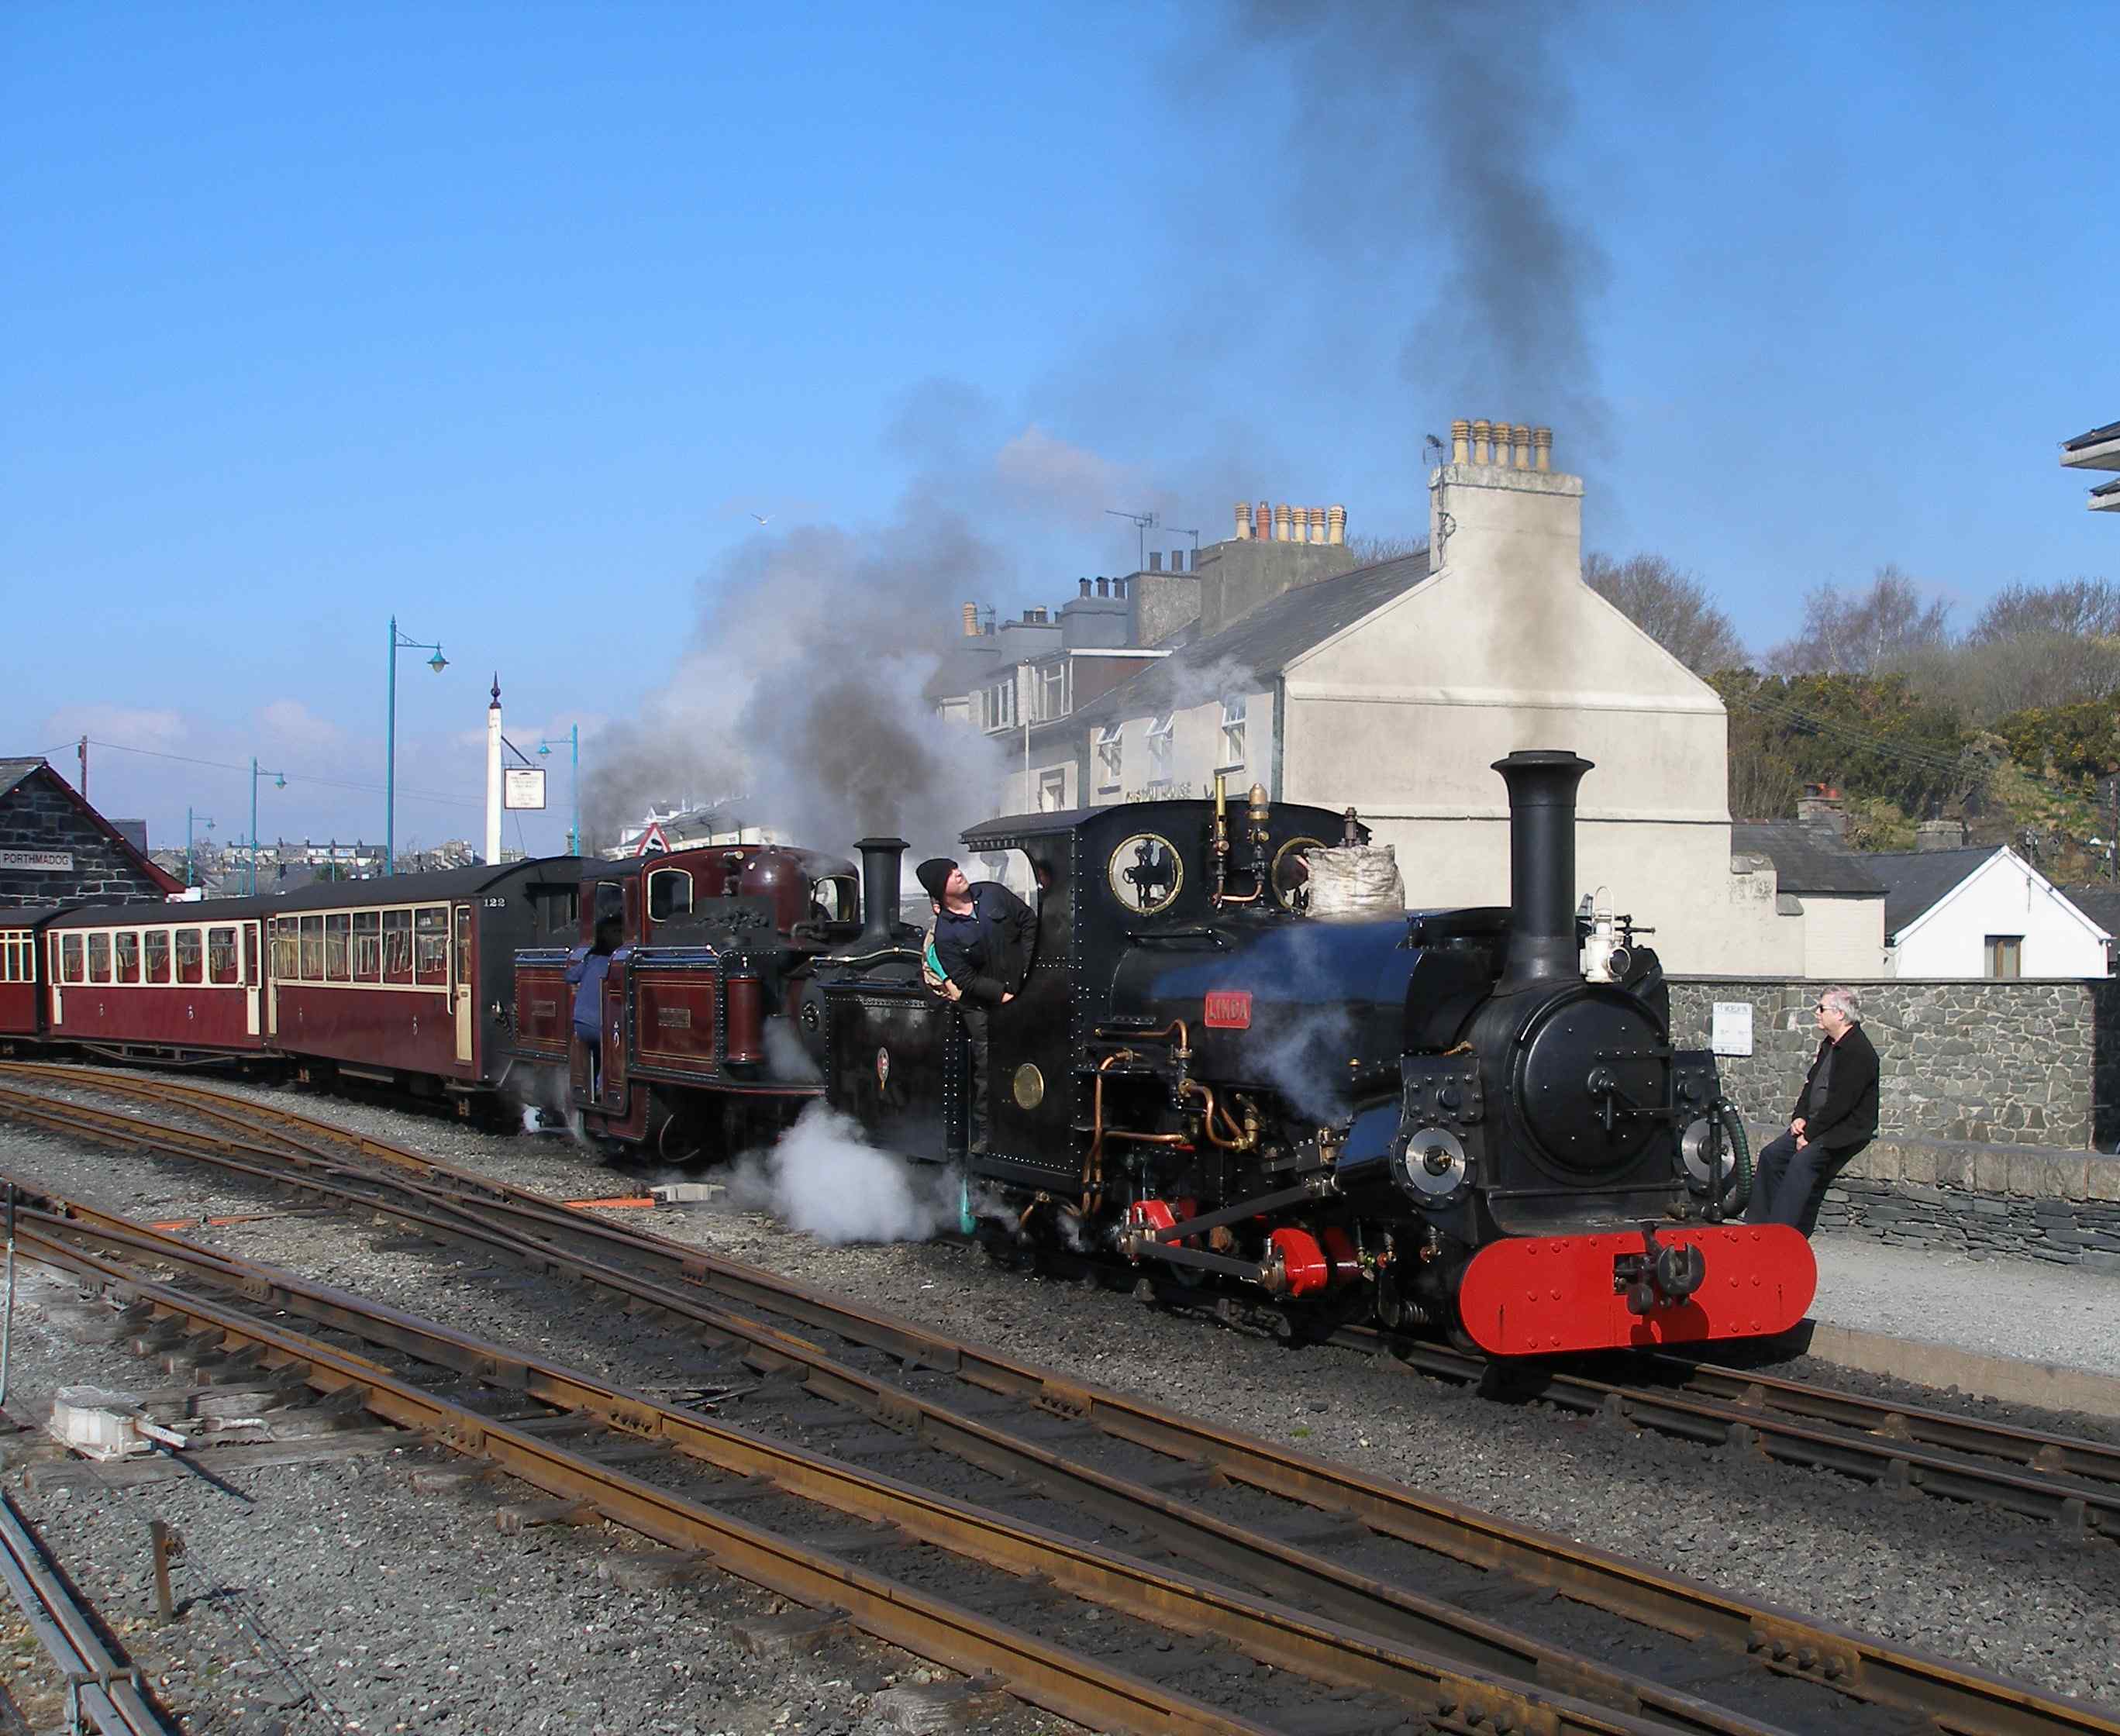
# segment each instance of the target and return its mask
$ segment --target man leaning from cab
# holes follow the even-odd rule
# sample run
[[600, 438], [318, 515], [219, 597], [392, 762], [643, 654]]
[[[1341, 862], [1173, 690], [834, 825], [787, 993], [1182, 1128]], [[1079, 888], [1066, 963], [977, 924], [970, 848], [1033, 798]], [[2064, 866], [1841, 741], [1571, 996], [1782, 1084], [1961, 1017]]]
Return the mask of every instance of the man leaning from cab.
[[988, 1147], [988, 1023], [992, 1010], [1014, 999], [1010, 975], [1027, 959], [1035, 928], [1035, 913], [998, 881], [969, 882], [955, 860], [939, 856], [923, 861], [914, 872], [935, 909], [932, 951], [946, 986], [938, 991], [956, 1002], [964, 1023], [969, 1065], [969, 1149], [983, 1153]]

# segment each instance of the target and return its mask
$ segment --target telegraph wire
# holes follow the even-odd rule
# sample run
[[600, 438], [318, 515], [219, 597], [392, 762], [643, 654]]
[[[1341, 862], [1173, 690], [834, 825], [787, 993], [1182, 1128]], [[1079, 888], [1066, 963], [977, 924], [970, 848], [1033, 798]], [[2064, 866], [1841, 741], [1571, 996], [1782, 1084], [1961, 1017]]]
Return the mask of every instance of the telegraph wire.
[[[249, 774], [251, 766], [118, 744], [92, 737], [89, 738], [90, 746], [177, 762]], [[385, 794], [384, 787], [308, 774], [286, 773], [288, 781], [375, 795]], [[483, 802], [467, 797], [399, 787], [398, 795], [453, 805], [483, 807]], [[72, 740], [64, 745], [74, 745]]]

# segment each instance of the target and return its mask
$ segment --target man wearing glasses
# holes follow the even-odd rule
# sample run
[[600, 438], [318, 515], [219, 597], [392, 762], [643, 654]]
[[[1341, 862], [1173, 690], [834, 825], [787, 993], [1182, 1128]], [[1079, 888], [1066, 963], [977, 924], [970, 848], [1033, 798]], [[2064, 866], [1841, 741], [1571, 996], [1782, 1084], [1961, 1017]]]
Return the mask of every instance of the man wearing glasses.
[[1767, 1144], [1760, 1153], [1747, 1217], [1751, 1223], [1776, 1223], [1794, 1227], [1807, 1237], [1813, 1232], [1826, 1189], [1840, 1171], [1875, 1135], [1879, 1122], [1879, 1060], [1859, 1022], [1859, 1002], [1851, 990], [1835, 986], [1821, 992], [1813, 1012], [1822, 1040], [1792, 1113], [1788, 1130]]

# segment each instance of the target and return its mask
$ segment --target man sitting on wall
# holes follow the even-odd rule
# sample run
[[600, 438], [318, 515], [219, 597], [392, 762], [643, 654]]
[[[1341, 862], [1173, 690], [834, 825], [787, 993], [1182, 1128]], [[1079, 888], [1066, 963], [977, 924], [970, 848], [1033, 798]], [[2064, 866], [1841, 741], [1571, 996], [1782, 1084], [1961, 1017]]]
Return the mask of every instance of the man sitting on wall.
[[957, 992], [955, 998], [965, 1026], [969, 1064], [969, 1143], [971, 1152], [982, 1153], [988, 1147], [988, 1022], [993, 1008], [1011, 1001], [1014, 985], [1030, 951], [1037, 923], [1034, 912], [997, 881], [971, 884], [955, 860], [938, 857], [921, 862], [915, 875], [935, 907], [933, 949], [943, 977]]
[[1814, 1232], [1825, 1191], [1839, 1171], [1875, 1137], [1879, 1121], [1879, 1058], [1860, 1024], [1858, 999], [1845, 987], [1829, 987], [1819, 995], [1814, 1013], [1822, 1040], [1793, 1109], [1788, 1130], [1769, 1144], [1760, 1153], [1747, 1216], [1750, 1223], [1790, 1224], [1808, 1237]]

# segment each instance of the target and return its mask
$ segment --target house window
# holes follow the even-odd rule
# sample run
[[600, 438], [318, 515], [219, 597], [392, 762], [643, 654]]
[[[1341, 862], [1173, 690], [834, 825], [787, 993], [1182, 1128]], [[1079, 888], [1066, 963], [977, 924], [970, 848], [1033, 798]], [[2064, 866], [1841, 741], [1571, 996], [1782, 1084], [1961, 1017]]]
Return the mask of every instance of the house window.
[[1012, 727], [1016, 721], [1016, 688], [1012, 675], [1009, 680], [984, 690], [982, 694], [983, 726], [989, 730]]
[[1240, 694], [1225, 699], [1222, 707], [1220, 767], [1224, 768], [1242, 767], [1246, 762], [1245, 744], [1247, 698]]
[[1167, 790], [1173, 780], [1174, 731], [1174, 713], [1165, 713], [1155, 717], [1151, 723], [1147, 735], [1150, 763], [1150, 787], [1153, 790]]
[[1989, 977], [2015, 979], [2022, 977], [2022, 954], [2023, 935], [1991, 935], [1985, 938], [1986, 973]]
[[1099, 793], [1116, 793], [1122, 785], [1124, 724], [1113, 723], [1100, 729], [1096, 743], [1099, 772]]
[[1049, 721], [1066, 716], [1071, 709], [1069, 703], [1068, 665], [1064, 661], [1041, 673], [1037, 721]]
[[1040, 773], [1038, 797], [1039, 812], [1055, 812], [1062, 810], [1066, 805], [1066, 768], [1061, 768]]

